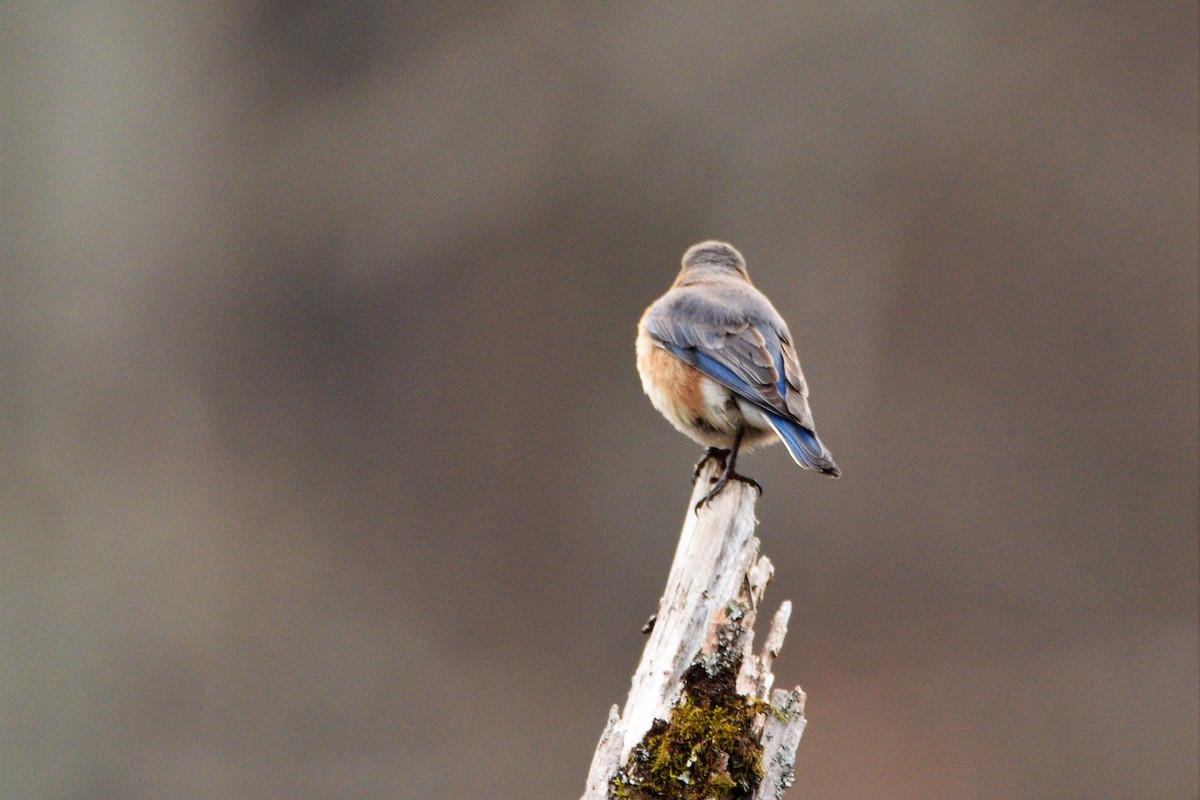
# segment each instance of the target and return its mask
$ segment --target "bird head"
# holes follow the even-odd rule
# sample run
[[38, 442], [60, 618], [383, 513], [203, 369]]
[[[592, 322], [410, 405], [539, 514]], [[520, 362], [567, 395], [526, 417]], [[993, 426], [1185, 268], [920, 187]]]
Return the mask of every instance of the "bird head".
[[690, 282], [721, 274], [737, 276], [748, 281], [748, 276], [745, 260], [738, 250], [726, 243], [713, 240], [708, 240], [694, 245], [687, 250], [682, 259], [682, 270], [675, 284]]

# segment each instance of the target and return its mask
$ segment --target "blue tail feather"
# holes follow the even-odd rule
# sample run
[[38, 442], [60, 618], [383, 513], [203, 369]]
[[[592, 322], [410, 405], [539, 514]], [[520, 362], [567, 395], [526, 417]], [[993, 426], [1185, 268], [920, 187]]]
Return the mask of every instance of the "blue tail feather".
[[783, 442], [793, 458], [799, 465], [816, 470], [835, 477], [840, 476], [840, 470], [834, 462], [831, 455], [815, 433], [793, 421], [770, 414], [764, 414], [767, 420]]

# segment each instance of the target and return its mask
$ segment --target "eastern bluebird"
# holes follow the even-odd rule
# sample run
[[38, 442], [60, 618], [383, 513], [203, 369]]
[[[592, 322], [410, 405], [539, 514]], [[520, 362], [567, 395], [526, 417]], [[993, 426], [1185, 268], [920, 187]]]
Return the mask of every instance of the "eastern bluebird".
[[725, 462], [721, 476], [696, 507], [712, 499], [732, 478], [762, 489], [756, 482], [734, 471], [740, 445], [757, 446], [781, 439], [794, 460], [802, 467], [836, 477], [841, 474], [827, 449], [817, 436], [807, 398], [808, 390], [785, 322], [766, 297], [751, 284], [742, 255], [726, 242], [704, 241], [689, 248], [682, 258], [682, 269], [669, 291], [648, 307], [638, 325], [637, 365], [644, 389], [654, 405], [676, 429], [709, 449], [696, 467], [696, 474], [710, 457]]

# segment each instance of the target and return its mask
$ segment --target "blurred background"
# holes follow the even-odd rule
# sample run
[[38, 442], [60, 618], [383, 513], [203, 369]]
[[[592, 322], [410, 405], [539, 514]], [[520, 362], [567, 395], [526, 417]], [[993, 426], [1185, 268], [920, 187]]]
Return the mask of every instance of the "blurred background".
[[749, 455], [740, 466], [765, 485], [759, 533], [777, 571], [767, 602], [797, 604], [777, 677], [808, 692], [808, 723], [793, 798], [1196, 798], [1200, 792], [1198, 492], [1198, 35], [1195, 3], [1057, 4], [934, 3], [640, 4], [277, 2], [4, 4], [0, 306], [0, 793], [6, 798], [577, 798], [610, 704], [623, 701], [673, 554], [700, 448], [673, 431], [643, 397], [633, 364], [634, 322], [671, 281], [685, 247], [705, 237], [732, 241], [791, 326], [809, 380], [817, 425], [846, 475], [836, 482], [797, 469], [780, 447]]

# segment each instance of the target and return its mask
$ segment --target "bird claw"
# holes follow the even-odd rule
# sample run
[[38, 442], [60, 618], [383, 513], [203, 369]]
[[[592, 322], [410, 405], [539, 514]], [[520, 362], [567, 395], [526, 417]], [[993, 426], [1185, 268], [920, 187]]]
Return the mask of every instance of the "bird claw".
[[760, 484], [752, 478], [736, 473], [731, 472], [712, 479], [716, 482], [712, 489], [699, 500], [694, 507], [694, 511], [698, 513], [701, 507], [710, 504], [713, 499], [717, 496], [730, 480], [734, 480], [748, 485], [754, 488], [757, 492], [759, 497], [763, 495], [763, 490]]
[[743, 475], [734, 473], [729, 477], [732, 479], [747, 484], [752, 487], [757, 491], [758, 497], [762, 497], [763, 493], [763, 487], [755, 480]]
[[[723, 470], [726, 464], [726, 460], [731, 451], [728, 449], [713, 447], [708, 447], [703, 457], [694, 465], [692, 481], [693, 485], [698, 478], [703, 468], [710, 459], [717, 459]], [[710, 482], [715, 482], [718, 478], [712, 478]]]

